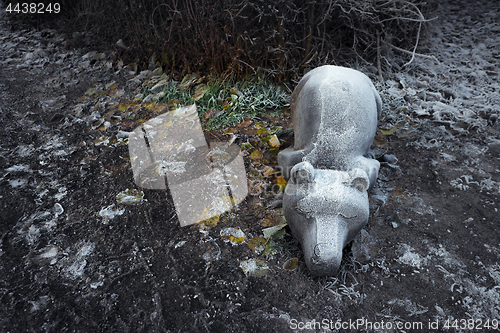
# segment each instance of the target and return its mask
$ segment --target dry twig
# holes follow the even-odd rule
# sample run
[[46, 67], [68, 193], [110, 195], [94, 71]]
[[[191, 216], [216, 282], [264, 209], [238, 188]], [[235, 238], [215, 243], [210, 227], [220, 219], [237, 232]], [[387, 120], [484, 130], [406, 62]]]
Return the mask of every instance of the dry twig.
[[377, 33], [377, 67], [380, 81], [382, 82], [384, 81], [383, 78], [381, 68], [381, 64], [380, 59], [381, 55], [380, 44], [380, 34], [378, 30]]
[[421, 54], [419, 53], [409, 51], [395, 46], [389, 43], [382, 40], [382, 43], [398, 51], [415, 56], [421, 57], [427, 59], [433, 60], [434, 61], [438, 64], [440, 64], [439, 60], [434, 56]]

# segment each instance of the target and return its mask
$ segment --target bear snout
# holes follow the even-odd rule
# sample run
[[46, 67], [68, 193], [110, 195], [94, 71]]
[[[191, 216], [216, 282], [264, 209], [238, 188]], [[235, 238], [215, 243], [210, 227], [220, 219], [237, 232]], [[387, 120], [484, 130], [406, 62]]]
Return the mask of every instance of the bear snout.
[[319, 276], [333, 275], [337, 273], [341, 263], [342, 257], [342, 245], [338, 244], [324, 243], [320, 243], [315, 246], [308, 267], [312, 274]]

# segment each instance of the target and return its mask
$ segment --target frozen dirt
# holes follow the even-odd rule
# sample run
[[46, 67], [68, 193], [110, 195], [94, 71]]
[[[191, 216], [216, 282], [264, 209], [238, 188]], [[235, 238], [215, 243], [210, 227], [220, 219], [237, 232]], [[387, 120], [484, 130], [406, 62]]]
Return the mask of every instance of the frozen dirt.
[[[162, 113], [161, 107], [146, 103], [155, 100], [155, 95], [146, 96], [143, 104], [131, 104], [129, 96], [149, 79], [151, 86], [161, 84], [153, 73], [132, 74], [133, 66], [123, 67], [116, 53], [67, 48], [66, 38], [51, 30], [11, 30], [2, 11], [0, 25], [0, 332], [291, 332], [300, 330], [314, 332], [441, 332], [496, 331], [500, 317], [500, 212], [500, 2], [492, 0], [464, 1], [441, 2], [429, 32], [421, 37], [417, 52], [437, 58], [416, 56], [409, 65], [411, 56], [390, 48], [383, 49], [384, 82], [371, 75], [385, 105], [373, 149], [382, 166], [377, 184], [370, 193], [370, 219], [357, 240], [344, 251], [343, 263], [338, 277], [313, 278], [307, 272], [301, 251], [288, 228], [280, 226], [283, 214], [273, 198], [258, 191], [276, 179], [269, 177], [276, 166], [275, 154], [252, 152], [245, 157], [246, 170], [253, 180], [251, 194], [238, 208], [209, 223], [180, 228], [168, 191], [137, 189], [128, 159], [127, 136], [148, 112]], [[233, 129], [237, 144], [264, 147], [260, 136], [249, 132], [246, 124]], [[374, 67], [360, 68], [370, 75]], [[291, 128], [290, 120], [279, 124]], [[212, 132], [210, 139], [223, 136]]]

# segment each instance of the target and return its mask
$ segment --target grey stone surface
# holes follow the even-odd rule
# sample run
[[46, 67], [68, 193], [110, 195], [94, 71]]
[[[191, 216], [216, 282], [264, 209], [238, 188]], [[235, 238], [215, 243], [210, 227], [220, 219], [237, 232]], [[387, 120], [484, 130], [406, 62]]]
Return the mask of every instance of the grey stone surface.
[[371, 81], [362, 73], [351, 69], [333, 66], [322, 66], [311, 71], [302, 78], [292, 96], [291, 107], [293, 115], [294, 133], [294, 146], [279, 153], [278, 162], [288, 183], [285, 192], [283, 204], [284, 213], [290, 228], [301, 244], [305, 255], [306, 264], [313, 275], [335, 275], [340, 265], [343, 247], [350, 242], [368, 221], [369, 207], [367, 191], [375, 184], [380, 166], [379, 162], [366, 156], [373, 140], [377, 124], [377, 119], [381, 111], [381, 100]]
[[366, 157], [374, 137], [377, 124], [377, 119], [381, 111], [381, 100], [373, 85], [367, 76], [360, 72], [352, 69], [334, 66], [322, 66], [307, 73], [299, 83], [292, 95], [291, 106], [294, 128], [294, 146], [286, 149], [278, 154], [278, 162], [283, 171], [286, 180], [289, 176], [289, 172], [294, 165], [302, 161], [308, 161], [316, 168], [347, 170], [357, 167], [365, 170], [369, 176], [371, 188], [376, 180], [379, 167], [379, 162]]

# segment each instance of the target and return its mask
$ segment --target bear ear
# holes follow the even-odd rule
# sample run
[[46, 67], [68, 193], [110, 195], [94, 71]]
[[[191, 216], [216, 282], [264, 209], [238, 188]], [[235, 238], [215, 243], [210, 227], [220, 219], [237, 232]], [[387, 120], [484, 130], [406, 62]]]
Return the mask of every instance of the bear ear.
[[369, 182], [368, 177], [365, 171], [361, 169], [355, 168], [357, 169], [352, 170], [349, 172], [350, 180], [350, 186], [353, 187], [362, 193], [366, 191], [369, 185]]
[[292, 182], [296, 184], [300, 184], [310, 182], [313, 180], [314, 174], [314, 169], [312, 165], [308, 162], [301, 162], [297, 164], [292, 168], [290, 178]]

